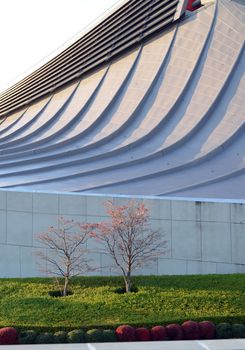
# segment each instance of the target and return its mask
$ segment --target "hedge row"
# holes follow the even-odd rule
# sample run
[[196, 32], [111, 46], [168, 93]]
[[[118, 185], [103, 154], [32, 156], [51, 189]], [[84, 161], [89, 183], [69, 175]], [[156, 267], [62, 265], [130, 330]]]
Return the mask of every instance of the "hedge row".
[[143, 327], [137, 328], [127, 325], [122, 325], [116, 328], [116, 330], [109, 330], [91, 329], [86, 332], [80, 329], [71, 331], [70, 332], [60, 331], [53, 334], [48, 332], [44, 333], [37, 333], [33, 330], [29, 330], [18, 332], [15, 328], [7, 327], [0, 329], [0, 345], [19, 344], [40, 344], [63, 343], [84, 343], [113, 342], [120, 341], [124, 342], [145, 341], [187, 340], [212, 339], [245, 338], [245, 325], [241, 324], [220, 323], [216, 325], [210, 321], [194, 322], [196, 321], [185, 321], [182, 325], [176, 324], [169, 324], [165, 326], [155, 326], [150, 329]]

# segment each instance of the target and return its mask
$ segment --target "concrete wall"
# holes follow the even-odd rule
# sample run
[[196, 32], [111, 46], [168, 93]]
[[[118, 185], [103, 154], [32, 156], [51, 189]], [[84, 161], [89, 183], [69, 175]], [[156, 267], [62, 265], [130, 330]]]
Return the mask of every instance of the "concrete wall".
[[[152, 226], [162, 229], [168, 242], [168, 251], [164, 257], [159, 259], [153, 266], [137, 272], [139, 274], [187, 274], [228, 273], [245, 272], [245, 201], [235, 202], [222, 201], [186, 200], [174, 198], [162, 199], [154, 197], [138, 197], [138, 200], [142, 200], [151, 211]], [[110, 199], [119, 204], [127, 202], [129, 197], [120, 196], [114, 197], [90, 195], [56, 193], [22, 192], [0, 190], [0, 277], [25, 277], [42, 275], [38, 269], [34, 252], [41, 249], [35, 238], [35, 234], [41, 232], [51, 225], [56, 225], [58, 215], [66, 217], [89, 222], [101, 221], [107, 217], [103, 205], [104, 200]], [[100, 275], [107, 275], [116, 273], [108, 267], [110, 259], [106, 254], [95, 252], [98, 248], [97, 243], [91, 243], [93, 251], [92, 256], [99, 269], [93, 274]]]

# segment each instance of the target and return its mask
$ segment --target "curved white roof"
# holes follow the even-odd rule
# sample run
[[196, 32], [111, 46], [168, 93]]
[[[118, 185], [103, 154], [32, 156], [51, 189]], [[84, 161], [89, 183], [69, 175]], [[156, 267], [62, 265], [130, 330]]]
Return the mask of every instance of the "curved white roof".
[[198, 11], [188, 15], [184, 19], [140, 46], [58, 92], [12, 114], [0, 123], [0, 187], [13, 187], [21, 189], [56, 191], [71, 191], [116, 194], [227, 198], [245, 198], [245, 66], [244, 33], [245, 7], [238, 1], [220, 0], [213, 4], [204, 6]]

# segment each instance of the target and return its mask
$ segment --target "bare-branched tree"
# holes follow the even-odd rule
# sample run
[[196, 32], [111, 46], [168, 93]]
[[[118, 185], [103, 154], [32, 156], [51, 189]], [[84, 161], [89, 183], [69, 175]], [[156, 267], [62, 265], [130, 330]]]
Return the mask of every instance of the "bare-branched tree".
[[107, 252], [112, 258], [113, 263], [121, 273], [124, 279], [126, 292], [130, 292], [132, 287], [132, 272], [142, 267], [150, 264], [157, 260], [157, 258], [166, 252], [167, 241], [163, 239], [163, 234], [157, 230], [150, 229], [150, 218], [149, 211], [144, 204], [134, 201], [129, 202], [128, 205], [120, 206], [115, 206], [111, 201], [105, 203], [110, 220], [106, 222], [97, 223], [95, 231], [95, 235], [105, 246]]
[[40, 250], [35, 254], [39, 257], [42, 269], [44, 271], [49, 275], [58, 277], [62, 277], [64, 280], [62, 295], [66, 296], [68, 292], [68, 288], [71, 277], [83, 274], [94, 269], [90, 266], [88, 256], [87, 242], [91, 237], [91, 224], [81, 223], [61, 217], [58, 219], [59, 223], [58, 228], [52, 226], [48, 228], [47, 232], [44, 232], [37, 235], [37, 240], [46, 248], [48, 248], [46, 253]]

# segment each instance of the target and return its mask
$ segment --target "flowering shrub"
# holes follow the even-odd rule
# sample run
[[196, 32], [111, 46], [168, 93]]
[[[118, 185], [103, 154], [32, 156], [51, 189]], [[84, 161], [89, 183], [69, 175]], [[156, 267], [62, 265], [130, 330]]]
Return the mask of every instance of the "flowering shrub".
[[215, 338], [215, 334], [216, 332], [214, 323], [209, 321], [201, 321], [203, 322], [199, 322], [199, 326], [200, 334], [201, 339], [213, 339]]
[[151, 340], [151, 336], [150, 332], [147, 328], [141, 327], [142, 328], [137, 328], [135, 331], [135, 336], [137, 341], [147, 341]]
[[153, 341], [160, 341], [167, 340], [167, 333], [165, 327], [161, 326], [156, 326], [151, 328], [151, 337]]
[[120, 341], [125, 342], [131, 342], [136, 340], [135, 335], [135, 328], [132, 327], [127, 325], [121, 325], [123, 326], [119, 326], [116, 330], [117, 339]]
[[184, 335], [184, 339], [189, 340], [196, 340], [200, 339], [200, 332], [198, 323], [193, 321], [187, 321], [182, 324], [182, 328]]
[[184, 336], [184, 334], [182, 328], [179, 324], [170, 324], [166, 326], [167, 335], [170, 341], [171, 340], [183, 340]]
[[9, 345], [18, 344], [18, 333], [16, 329], [11, 327], [7, 327], [0, 329], [0, 345]]

